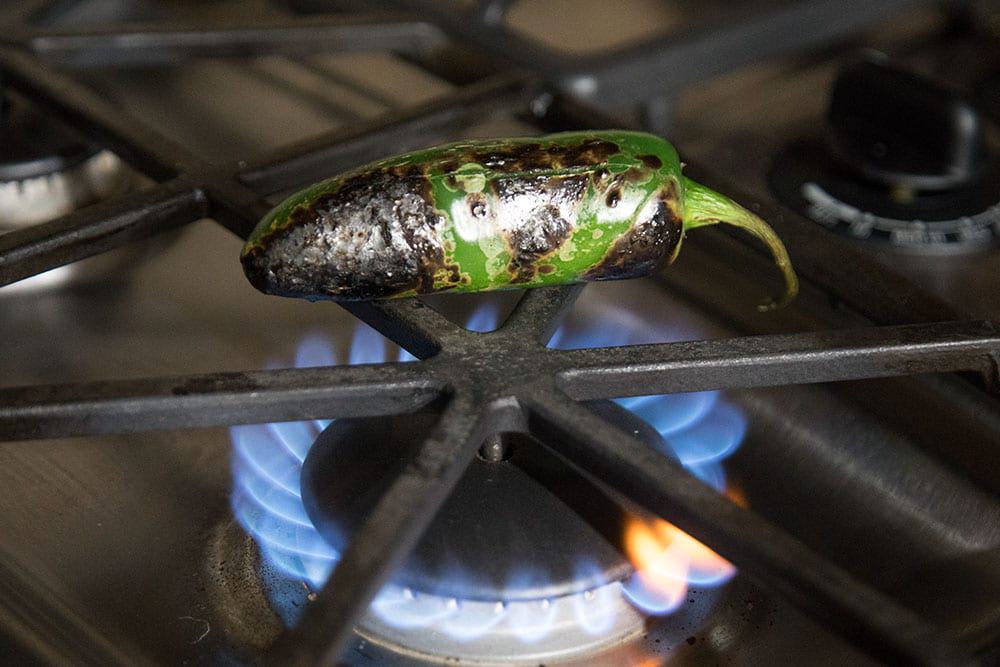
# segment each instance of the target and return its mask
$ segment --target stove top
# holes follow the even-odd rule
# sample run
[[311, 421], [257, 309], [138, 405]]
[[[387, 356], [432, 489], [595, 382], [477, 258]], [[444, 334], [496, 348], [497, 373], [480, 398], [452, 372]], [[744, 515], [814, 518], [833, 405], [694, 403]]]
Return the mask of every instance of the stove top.
[[[0, 650], [15, 663], [596, 664], [942, 664], [996, 661], [1000, 569], [997, 378], [999, 297], [995, 183], [997, 96], [996, 8], [989, 3], [839, 2], [666, 3], [375, 1], [54, 2], [23, 0], [0, 10], [0, 73], [12, 107], [86, 149], [58, 178], [95, 159], [129, 164], [128, 187], [86, 188], [73, 213], [61, 209], [0, 220], [0, 329], [6, 344], [0, 374]], [[688, 240], [677, 264], [652, 279], [486, 296], [452, 296], [341, 307], [262, 296], [246, 282], [237, 260], [242, 238], [270, 205], [304, 184], [394, 152], [454, 139], [602, 127], [640, 127], [669, 136], [687, 162], [686, 173], [756, 208], [786, 241], [804, 285], [796, 304], [773, 314], [753, 307], [780, 287], [767, 255], [738, 235], [712, 229]], [[0, 176], [0, 193], [23, 193], [28, 180]], [[15, 145], [41, 150], [32, 129]]]

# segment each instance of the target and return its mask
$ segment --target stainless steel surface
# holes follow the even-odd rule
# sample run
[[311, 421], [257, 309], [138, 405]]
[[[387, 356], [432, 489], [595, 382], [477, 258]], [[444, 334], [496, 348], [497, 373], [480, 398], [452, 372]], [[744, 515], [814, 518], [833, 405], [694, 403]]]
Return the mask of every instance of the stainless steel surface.
[[[203, 664], [245, 660], [248, 649], [265, 647], [282, 625], [256, 572], [255, 548], [231, 521], [229, 436], [222, 428], [191, 430], [11, 443], [0, 446], [0, 589], [32, 612], [0, 612], [0, 622], [38, 627], [52, 662], [75, 662], [87, 638], [100, 637], [84, 656], [91, 662]], [[966, 635], [977, 631], [960, 612], [972, 608], [970, 587], [934, 586], [932, 596], [919, 582], [927, 571], [970, 573], [969, 559], [985, 558], [1000, 547], [999, 478], [982, 469], [973, 482], [955, 471], [984, 467], [975, 457], [995, 450], [995, 429], [970, 429], [958, 444], [927, 428], [909, 432], [899, 426], [945, 410], [943, 424], [963, 410], [985, 421], [997, 405], [977, 395], [962, 403], [938, 385], [909, 380], [863, 384], [865, 389], [836, 386], [750, 391], [735, 396], [749, 413], [751, 435], [729, 469], [752, 506], [808, 544], [833, 550], [838, 563], [878, 588], [903, 592], [918, 610], [958, 609], [944, 621]], [[0, 288], [1, 386], [253, 369], [293, 357], [297, 342], [310, 332], [324, 332], [346, 353], [358, 321], [339, 307], [262, 296], [245, 282], [237, 257], [242, 242], [216, 224], [194, 224], [173, 244], [125, 276], [109, 275], [82, 290], [27, 294]], [[207, 59], [175, 68], [91, 73], [100, 90], [214, 163], [234, 161], [348, 122], [431, 98], [451, 86], [388, 54], [360, 54], [292, 60], [273, 56], [248, 63]], [[678, 149], [768, 199], [762, 165], [790, 136], [817, 123], [836, 58], [752, 67], [684, 94], [676, 111]], [[799, 306], [772, 317], [754, 313], [762, 259], [711, 235], [690, 239], [681, 259], [662, 280], [588, 287], [572, 316], [600, 319], [610, 312], [636, 314], [670, 330], [681, 319], [695, 336], [720, 337], [738, 330], [808, 330], [860, 322], [806, 289]], [[705, 624], [690, 631], [672, 616], [651, 623], [645, 635], [600, 657], [600, 664], [867, 664], [868, 660], [741, 576], [723, 592]], [[1000, 316], [1000, 251], [993, 249], [976, 256], [957, 258], [883, 257], [971, 313]], [[411, 664], [418, 659], [360, 638], [346, 660], [351, 664]], [[878, 33], [872, 41], [886, 49], [931, 29], [916, 20]], [[504, 117], [460, 132], [478, 136], [516, 134], [525, 127]], [[543, 15], [527, 7], [511, 18], [546, 34]], [[653, 19], [646, 2], [624, 3], [636, 26]], [[184, 11], [212, 13], [214, 8], [173, 2]], [[76, 624], [45, 622], [69, 614]], [[270, 11], [261, 2], [245, 11]], [[128, 249], [114, 255], [129, 263]]]

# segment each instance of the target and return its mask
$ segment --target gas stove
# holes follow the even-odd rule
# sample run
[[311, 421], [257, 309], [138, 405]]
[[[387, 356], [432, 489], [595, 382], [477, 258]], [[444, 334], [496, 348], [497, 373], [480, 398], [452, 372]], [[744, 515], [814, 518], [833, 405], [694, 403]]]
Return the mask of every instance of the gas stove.
[[[998, 139], [998, 8], [989, 3], [758, 1], [748, 3], [359, 0], [57, 2], [22, 0], [0, 8], [0, 109], [0, 327], [7, 352], [0, 356], [0, 653], [11, 663], [343, 664], [348, 665], [997, 664], [1000, 588], [997, 362], [1000, 351]], [[799, 299], [785, 310], [760, 314], [753, 306], [779, 287], [768, 256], [740, 235], [711, 229], [690, 238], [675, 265], [651, 279], [485, 295], [453, 295], [339, 306], [262, 296], [246, 282], [237, 259], [243, 238], [272, 204], [302, 185], [386, 155], [454, 139], [608, 127], [642, 128], [671, 138], [688, 164], [686, 173], [754, 208], [785, 240], [804, 285]]]

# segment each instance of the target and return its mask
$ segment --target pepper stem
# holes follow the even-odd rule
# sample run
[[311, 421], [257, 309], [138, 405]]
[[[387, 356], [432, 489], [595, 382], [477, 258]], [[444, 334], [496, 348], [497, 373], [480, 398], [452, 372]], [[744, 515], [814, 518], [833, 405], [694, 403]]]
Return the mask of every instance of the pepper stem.
[[755, 236], [767, 246], [773, 255], [776, 264], [782, 273], [785, 284], [785, 292], [778, 300], [770, 299], [757, 307], [761, 312], [773, 310], [784, 306], [794, 299], [798, 292], [799, 284], [786, 249], [780, 239], [769, 225], [760, 218], [727, 197], [689, 179], [684, 176], [684, 231], [704, 226], [722, 223], [741, 228]]

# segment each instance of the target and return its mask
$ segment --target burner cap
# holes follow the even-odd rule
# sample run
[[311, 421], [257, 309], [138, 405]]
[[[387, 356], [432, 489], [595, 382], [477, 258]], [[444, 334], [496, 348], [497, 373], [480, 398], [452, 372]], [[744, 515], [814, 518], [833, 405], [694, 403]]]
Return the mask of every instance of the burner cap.
[[[517, 433], [502, 436], [511, 453], [503, 461], [489, 461], [477, 456], [409, 558], [394, 578], [394, 583], [424, 593], [464, 600], [502, 601], [539, 600], [579, 593], [628, 577], [633, 568], [617, 547], [627, 514], [594, 485], [582, 478], [531, 438]], [[403, 452], [420, 444], [436, 422], [436, 415], [416, 414], [393, 417], [337, 420], [320, 435], [305, 461], [302, 476], [302, 497], [311, 521], [334, 548], [341, 550], [398, 471]], [[601, 402], [594, 408], [627, 425], [628, 429], [665, 451], [661, 436], [646, 423], [614, 403]]]

